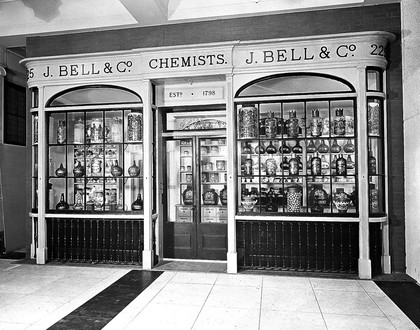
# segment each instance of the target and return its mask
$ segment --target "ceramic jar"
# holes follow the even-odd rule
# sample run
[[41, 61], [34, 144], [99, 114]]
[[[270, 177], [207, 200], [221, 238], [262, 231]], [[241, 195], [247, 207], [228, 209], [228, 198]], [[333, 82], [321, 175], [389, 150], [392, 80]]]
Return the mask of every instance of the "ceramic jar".
[[82, 177], [84, 175], [85, 171], [84, 172], [84, 167], [82, 166], [80, 161], [79, 160], [73, 170], [74, 176], [77, 177]]
[[338, 211], [338, 213], [347, 213], [347, 211], [349, 207], [351, 201], [348, 195], [344, 192], [340, 192], [339, 194], [338, 192], [333, 200], [333, 202], [336, 207]]
[[294, 212], [292, 213], [300, 212], [302, 201], [301, 202], [302, 196], [302, 191], [301, 187], [297, 185], [293, 185], [288, 187], [287, 188], [286, 198], [287, 206], [286, 208], [287, 212]]
[[257, 116], [258, 116], [257, 108], [251, 106], [247, 106], [239, 109], [239, 138], [256, 138], [258, 134], [258, 120]]
[[323, 124], [323, 120], [320, 116], [319, 118], [319, 110], [317, 109], [313, 109], [312, 112], [312, 117], [310, 120], [310, 132], [311, 136], [316, 137], [320, 136], [322, 133]]
[[142, 130], [143, 126], [142, 119], [143, 121], [142, 114], [142, 113], [138, 111], [133, 111], [128, 114], [127, 119], [127, 141], [132, 142], [138, 142], [142, 140]]
[[275, 138], [277, 134], [277, 120], [274, 116], [274, 113], [270, 111], [269, 116], [266, 120], [265, 118], [265, 134], [267, 138]]
[[309, 206], [312, 207], [317, 204], [319, 207], [317, 207], [315, 209], [316, 212], [324, 212], [319, 209], [321, 206], [322, 209], [328, 206], [329, 202], [329, 196], [327, 192], [323, 189], [322, 185], [314, 185], [313, 189], [310, 191], [309, 196]]
[[380, 107], [380, 103], [378, 102], [368, 102], [368, 109], [367, 113], [368, 117], [368, 133], [369, 135], [378, 136], [380, 135], [380, 125], [381, 121], [380, 118], [381, 114]]
[[208, 205], [217, 205], [218, 201], [218, 195], [214, 189], [210, 189], [205, 192], [204, 192], [202, 196], [203, 198], [203, 204]]
[[272, 175], [276, 175], [277, 168], [277, 164], [274, 158], [268, 158], [265, 162], [265, 168], [266, 174], [272, 176]]
[[66, 143], [66, 121], [64, 120], [59, 120], [59, 124], [57, 128], [57, 142], [58, 144], [62, 144]]
[[297, 138], [299, 135], [299, 121], [297, 117], [296, 119], [296, 110], [289, 110], [289, 118], [287, 121], [287, 136], [291, 138]]
[[254, 208], [257, 201], [254, 196], [243, 196], [243, 199], [241, 200], [241, 204], [243, 208], [244, 208], [246, 212], [252, 212]]
[[182, 195], [183, 197], [183, 201], [184, 205], [193, 205], [194, 201], [193, 196], [194, 198], [192, 186], [187, 186], [187, 188], [183, 191]]
[[341, 136], [346, 134], [346, 120], [344, 114], [343, 116], [343, 111], [345, 111], [341, 108], [337, 108], [335, 112], [335, 116], [333, 120], [333, 133], [336, 135]]

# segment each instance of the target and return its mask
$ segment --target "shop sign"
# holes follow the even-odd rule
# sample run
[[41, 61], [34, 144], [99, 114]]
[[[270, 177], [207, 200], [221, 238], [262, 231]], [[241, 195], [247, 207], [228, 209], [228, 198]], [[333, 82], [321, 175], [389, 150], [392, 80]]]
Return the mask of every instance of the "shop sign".
[[206, 103], [206, 101], [224, 100], [224, 87], [213, 86], [209, 87], [203, 86], [194, 87], [180, 86], [163, 86], [158, 86], [160, 97], [158, 98], [163, 100], [162, 105], [170, 105], [180, 103], [184, 104], [188, 104], [192, 101], [200, 103], [201, 102]]
[[231, 47], [229, 50], [216, 48], [214, 49], [193, 49], [195, 50], [188, 49], [167, 51], [156, 53], [142, 53], [142, 72], [152, 74], [166, 74], [171, 72], [182, 71], [182, 73], [200, 70], [211, 70], [228, 68], [231, 64]]
[[84, 61], [68, 63], [54, 62], [46, 64], [38, 65], [35, 63], [28, 66], [28, 80], [59, 79], [98, 77], [103, 77], [119, 75], [127, 75], [135, 73], [139, 73], [137, 67], [139, 67], [132, 58], [120, 58], [116, 59], [108, 59], [92, 61]]
[[235, 47], [233, 56], [234, 66], [240, 68], [261, 66], [274, 65], [295, 65], [317, 63], [348, 62], [356, 60], [381, 59], [385, 59], [385, 48], [387, 39], [370, 41], [345, 41], [337, 43], [323, 43], [315, 41], [311, 43], [290, 44], [264, 45], [260, 45], [256, 46], [252, 45], [247, 46], [243, 45]]

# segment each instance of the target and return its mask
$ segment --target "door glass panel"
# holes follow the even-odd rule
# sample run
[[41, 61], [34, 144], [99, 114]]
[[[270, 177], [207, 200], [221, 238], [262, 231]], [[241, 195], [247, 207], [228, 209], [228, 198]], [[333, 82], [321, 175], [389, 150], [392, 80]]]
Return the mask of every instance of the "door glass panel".
[[195, 202], [194, 195], [194, 175], [193, 152], [193, 145], [191, 139], [184, 139], [182, 140], [170, 140], [166, 142], [166, 152], [167, 180], [166, 184], [167, 192], [167, 204], [168, 208], [167, 221], [174, 222], [193, 222], [193, 207]]
[[202, 195], [201, 212], [201, 223], [210, 222], [221, 222], [223, 223], [227, 221], [226, 211], [227, 197], [227, 190], [226, 186], [227, 182], [226, 161], [226, 138], [208, 138], [204, 139], [200, 139], [200, 146], [199, 150], [200, 158], [200, 190]]

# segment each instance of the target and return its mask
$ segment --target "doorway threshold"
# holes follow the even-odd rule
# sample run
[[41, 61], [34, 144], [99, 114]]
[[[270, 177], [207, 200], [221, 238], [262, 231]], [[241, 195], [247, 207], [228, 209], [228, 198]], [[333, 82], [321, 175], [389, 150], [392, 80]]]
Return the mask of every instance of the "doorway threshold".
[[175, 259], [164, 259], [154, 267], [154, 270], [181, 271], [190, 272], [219, 273], [227, 273], [227, 261], [203, 260]]

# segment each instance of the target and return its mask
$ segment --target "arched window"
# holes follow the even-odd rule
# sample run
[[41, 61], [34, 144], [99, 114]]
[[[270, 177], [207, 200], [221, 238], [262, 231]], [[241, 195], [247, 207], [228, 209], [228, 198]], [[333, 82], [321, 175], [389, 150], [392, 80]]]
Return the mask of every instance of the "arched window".
[[355, 91], [352, 85], [346, 81], [333, 76], [305, 73], [299, 74], [293, 73], [295, 74], [288, 74], [271, 76], [252, 81], [239, 89], [235, 96], [236, 98], [247, 97], [270, 96], [292, 95], [297, 94], [301, 95], [308, 94], [337, 93], [351, 93]]
[[95, 85], [93, 86], [84, 86], [66, 90], [52, 97], [47, 103], [47, 107], [73, 106], [94, 105], [102, 105], [136, 103], [142, 103], [141, 97], [132, 91], [121, 87], [105, 85]]

